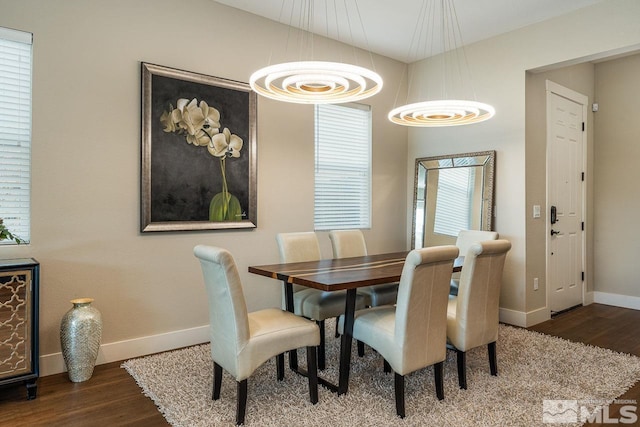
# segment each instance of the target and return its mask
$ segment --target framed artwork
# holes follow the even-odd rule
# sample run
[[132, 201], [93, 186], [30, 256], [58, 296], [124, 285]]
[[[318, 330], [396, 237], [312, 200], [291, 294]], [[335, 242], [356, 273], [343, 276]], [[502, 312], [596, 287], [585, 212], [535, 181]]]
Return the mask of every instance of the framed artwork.
[[256, 228], [257, 224], [256, 163], [256, 95], [248, 84], [142, 62], [141, 66], [142, 74], [141, 209], [141, 232]]

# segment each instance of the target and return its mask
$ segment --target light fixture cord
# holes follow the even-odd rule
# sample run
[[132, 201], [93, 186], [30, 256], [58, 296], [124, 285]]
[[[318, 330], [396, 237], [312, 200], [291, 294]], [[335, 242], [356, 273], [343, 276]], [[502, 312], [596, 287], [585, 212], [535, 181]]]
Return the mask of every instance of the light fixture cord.
[[448, 38], [447, 27], [447, 20], [445, 14], [445, 0], [440, 0], [440, 14], [441, 20], [440, 24], [441, 34], [440, 34], [442, 62], [441, 73], [442, 71], [442, 99], [448, 99], [448, 93], [447, 86], [448, 88], [447, 69], [448, 59], [450, 56], [447, 50], [447, 42]]
[[[476, 95], [472, 75], [466, 54], [465, 44], [463, 40], [461, 28], [457, 14], [455, 8], [452, 3], [452, 15], [453, 17], [452, 22], [455, 26], [459, 39], [458, 38], [460, 49], [458, 62], [461, 64], [460, 75], [460, 79], [463, 83], [465, 76], [462, 75], [462, 64], [467, 73], [466, 77], [469, 82], [468, 86], [469, 86], [472, 96], [472, 100], [476, 101]], [[460, 62], [460, 56], [463, 59]]]
[[[410, 64], [417, 61], [420, 56], [420, 52], [422, 51], [423, 57], [427, 57], [427, 37], [422, 37], [427, 28], [426, 22], [427, 12], [427, 4], [433, 4], [427, 1], [422, 1], [410, 42], [405, 63], [405, 72], [403, 73], [397, 89], [393, 105], [398, 107], [398, 101], [406, 73], [408, 79], [407, 82], [407, 90], [405, 91], [404, 104], [409, 103], [409, 93], [412, 91], [415, 71], [410, 73], [409, 68]], [[417, 99], [421, 99], [422, 91], [422, 84], [418, 89], [418, 94]], [[421, 40], [425, 40], [424, 44], [421, 45]]]
[[367, 52], [368, 52], [371, 64], [371, 66], [374, 72], [376, 72], [376, 70], [372, 52], [371, 51], [368, 40], [363, 22], [357, 0], [354, 0], [354, 5], [355, 3], [358, 18], [362, 31], [365, 42], [365, 47]]

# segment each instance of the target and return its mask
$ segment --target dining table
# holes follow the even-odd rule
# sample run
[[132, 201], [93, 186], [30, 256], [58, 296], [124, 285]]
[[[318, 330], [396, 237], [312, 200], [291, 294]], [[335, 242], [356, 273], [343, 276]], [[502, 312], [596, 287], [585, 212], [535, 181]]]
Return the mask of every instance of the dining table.
[[[347, 258], [324, 259], [312, 261], [253, 266], [249, 266], [248, 271], [255, 274], [281, 280], [284, 286], [286, 310], [294, 313], [293, 296], [293, 284], [330, 292], [346, 290], [343, 331], [340, 346], [339, 372], [338, 385], [318, 375], [319, 383], [339, 395], [347, 393], [348, 389], [351, 358], [353, 331], [357, 289], [366, 286], [399, 282], [408, 251], [404, 251]], [[306, 376], [306, 371], [298, 366], [296, 350], [289, 352], [289, 362], [290, 368], [299, 374]], [[461, 271], [464, 257], [459, 257], [454, 261], [453, 272]]]

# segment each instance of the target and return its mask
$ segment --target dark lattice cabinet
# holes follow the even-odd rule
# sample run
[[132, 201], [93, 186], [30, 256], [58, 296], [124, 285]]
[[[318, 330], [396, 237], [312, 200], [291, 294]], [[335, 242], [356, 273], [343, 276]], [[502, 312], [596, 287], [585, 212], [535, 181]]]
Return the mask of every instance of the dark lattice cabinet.
[[0, 386], [25, 384], [27, 393], [27, 399], [31, 400], [36, 397], [39, 368], [38, 327], [39, 263], [34, 259], [30, 258], [0, 260]]

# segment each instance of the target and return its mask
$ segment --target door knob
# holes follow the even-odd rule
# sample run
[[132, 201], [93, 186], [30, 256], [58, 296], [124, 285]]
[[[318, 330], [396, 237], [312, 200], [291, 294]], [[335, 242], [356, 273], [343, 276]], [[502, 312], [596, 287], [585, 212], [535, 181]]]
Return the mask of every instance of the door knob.
[[552, 228], [551, 231], [551, 236], [560, 234], [560, 232], [558, 231], [554, 231]]

